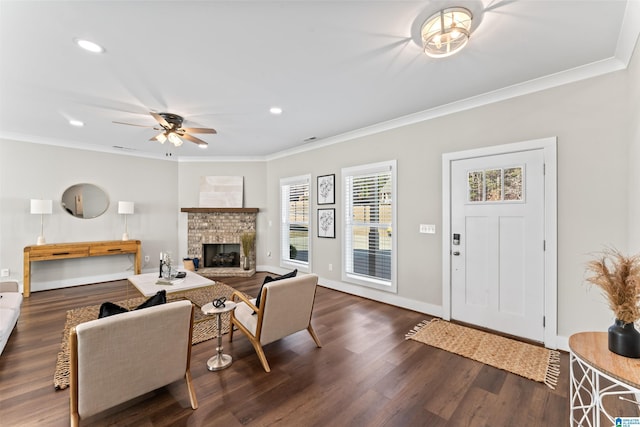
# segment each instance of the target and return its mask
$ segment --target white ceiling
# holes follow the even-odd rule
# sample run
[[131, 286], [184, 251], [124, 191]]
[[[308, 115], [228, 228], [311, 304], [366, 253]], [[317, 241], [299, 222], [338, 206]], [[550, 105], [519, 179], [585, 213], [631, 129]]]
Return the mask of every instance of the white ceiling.
[[[337, 1], [54, 1], [0, 0], [0, 137], [35, 142], [163, 158], [169, 150], [174, 158], [265, 158], [338, 140], [346, 134], [355, 135], [511, 96], [626, 67], [640, 30], [639, 1], [585, 0]], [[421, 53], [418, 30], [423, 21], [442, 6], [467, 6], [474, 13], [474, 30], [468, 46], [458, 54], [438, 61]], [[147, 141], [158, 132], [147, 128], [113, 124], [115, 120], [152, 126], [155, 122], [148, 111], [176, 113], [185, 117], [185, 126], [216, 128], [218, 135], [198, 135], [210, 144], [206, 151], [189, 142], [178, 148]], [[93, 40], [106, 48], [105, 54], [92, 54], [78, 48], [72, 40], [78, 37]], [[278, 117], [269, 113], [270, 106], [280, 106], [285, 112]], [[68, 118], [84, 121], [84, 128], [70, 127]]]

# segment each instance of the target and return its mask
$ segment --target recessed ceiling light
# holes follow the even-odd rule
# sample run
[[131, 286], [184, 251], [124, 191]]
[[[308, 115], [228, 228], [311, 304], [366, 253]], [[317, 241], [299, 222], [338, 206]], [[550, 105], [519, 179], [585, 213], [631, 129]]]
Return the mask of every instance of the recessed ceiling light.
[[90, 52], [97, 53], [102, 53], [106, 50], [103, 47], [93, 42], [83, 39], [76, 38], [75, 40], [74, 38], [75, 43], [82, 48]]
[[282, 108], [275, 106], [273, 107], [271, 107], [269, 111], [270, 111], [270, 113], [274, 115], [278, 115], [282, 114], [283, 111]]
[[75, 120], [71, 119], [73, 120], [69, 120], [69, 124], [76, 127], [83, 127], [84, 125], [85, 124], [81, 121], [79, 120]]

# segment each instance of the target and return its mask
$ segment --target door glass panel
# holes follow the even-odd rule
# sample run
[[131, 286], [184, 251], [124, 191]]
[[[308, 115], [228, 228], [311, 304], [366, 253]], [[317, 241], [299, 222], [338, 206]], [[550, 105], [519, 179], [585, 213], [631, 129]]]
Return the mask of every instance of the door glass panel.
[[483, 171], [473, 171], [468, 173], [468, 202], [480, 202], [484, 200], [483, 193]]
[[504, 168], [504, 200], [513, 201], [519, 201], [523, 200], [523, 167], [514, 167], [512, 168]]
[[490, 170], [485, 170], [485, 193], [486, 201], [502, 201], [502, 169], [494, 169]]
[[467, 175], [468, 197], [467, 202], [486, 202], [523, 201], [524, 187], [523, 178], [524, 180], [523, 165], [516, 167], [488, 169], [478, 171], [470, 171]]

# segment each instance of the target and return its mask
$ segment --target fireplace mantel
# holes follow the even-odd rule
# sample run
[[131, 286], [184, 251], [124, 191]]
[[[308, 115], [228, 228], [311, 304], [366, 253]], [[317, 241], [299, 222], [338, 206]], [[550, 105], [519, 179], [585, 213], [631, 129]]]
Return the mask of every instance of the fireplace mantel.
[[259, 208], [219, 208], [194, 207], [190, 208], [181, 208], [181, 212], [194, 213], [255, 213], [259, 212]]

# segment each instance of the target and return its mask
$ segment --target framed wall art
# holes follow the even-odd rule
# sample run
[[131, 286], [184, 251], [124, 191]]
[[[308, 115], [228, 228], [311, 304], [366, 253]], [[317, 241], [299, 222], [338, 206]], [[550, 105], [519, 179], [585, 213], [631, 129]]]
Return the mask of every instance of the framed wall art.
[[327, 208], [325, 209], [318, 209], [318, 237], [323, 238], [335, 238], [335, 208]]
[[317, 205], [334, 204], [335, 202], [335, 174], [328, 174], [330, 175], [317, 176]]
[[199, 207], [224, 208], [243, 208], [243, 176], [200, 176], [200, 188]]

